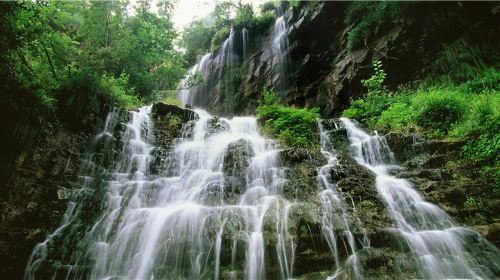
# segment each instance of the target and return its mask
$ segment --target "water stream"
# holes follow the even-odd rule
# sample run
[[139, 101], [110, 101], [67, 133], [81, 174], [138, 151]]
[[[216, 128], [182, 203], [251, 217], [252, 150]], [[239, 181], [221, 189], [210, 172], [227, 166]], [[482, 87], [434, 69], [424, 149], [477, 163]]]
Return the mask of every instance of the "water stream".
[[[424, 200], [408, 181], [391, 175], [396, 170], [400, 168], [396, 163], [394, 156], [385, 139], [377, 134], [369, 135], [361, 129], [352, 121], [346, 118], [341, 118], [342, 127], [346, 129], [351, 143], [351, 148], [353, 156], [358, 163], [366, 167], [376, 175], [376, 187], [379, 194], [384, 201], [395, 224], [395, 230], [405, 239], [416, 259], [418, 276], [427, 279], [448, 279], [452, 278], [469, 279], [488, 279], [496, 277], [488, 267], [479, 264], [476, 260], [478, 256], [473, 255], [482, 250], [490, 252], [490, 257], [496, 259], [490, 264], [497, 272], [500, 264], [498, 249], [491, 245], [480, 237], [479, 234], [469, 229], [457, 226], [445, 212], [435, 205]], [[472, 241], [484, 248], [471, 248], [468, 244]]]
[[[123, 135], [123, 148], [111, 177], [104, 186], [106, 206], [98, 220], [79, 241], [79, 250], [71, 254], [72, 264], [64, 269], [56, 269], [52, 276], [73, 279], [177, 279], [182, 276], [191, 279], [220, 279], [222, 264], [228, 273], [236, 273], [238, 267], [245, 275], [233, 275], [238, 279], [264, 279], [266, 267], [273, 263], [278, 264], [276, 268], [266, 268], [276, 271], [276, 277], [291, 278], [294, 258], [294, 242], [288, 230], [288, 214], [293, 205], [280, 195], [284, 181], [282, 177], [276, 145], [262, 137], [254, 117], [236, 117], [232, 119], [215, 118], [203, 110], [195, 110], [200, 118], [185, 125], [182, 139], [177, 140], [172, 148], [170, 164], [161, 176], [150, 175], [151, 153], [153, 149], [153, 128], [149, 114], [152, 107], [145, 107], [132, 113]], [[73, 227], [83, 219], [82, 212], [74, 211], [70, 207], [62, 226], [34, 251], [26, 272], [26, 279], [34, 279], [47, 257], [47, 245], [65, 237], [59, 235], [63, 228]], [[275, 237], [274, 254], [265, 252], [264, 230]], [[106, 127], [101, 135], [115, 138]], [[233, 169], [232, 173], [225, 175], [225, 169]], [[69, 204], [74, 205], [82, 202], [74, 201]], [[230, 183], [229, 179], [242, 184]], [[227, 271], [231, 266], [234, 271]]]

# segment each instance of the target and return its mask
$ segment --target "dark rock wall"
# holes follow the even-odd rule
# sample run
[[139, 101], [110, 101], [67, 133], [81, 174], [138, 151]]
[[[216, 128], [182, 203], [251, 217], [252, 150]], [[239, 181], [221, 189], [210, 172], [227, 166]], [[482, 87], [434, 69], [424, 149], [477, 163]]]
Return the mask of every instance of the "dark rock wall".
[[[430, 66], [444, 46], [460, 38], [466, 37], [479, 46], [486, 44], [492, 48], [500, 47], [500, 41], [496, 35], [500, 30], [497, 19], [498, 15], [498, 4], [493, 2], [442, 2], [438, 3], [420, 2], [401, 4], [405, 14], [397, 19], [381, 22], [369, 31], [369, 38], [360, 46], [348, 47], [348, 34], [362, 18], [354, 18], [354, 26], [345, 23], [346, 13], [349, 3], [343, 2], [303, 2], [297, 7], [289, 7], [283, 14], [286, 20], [288, 47], [284, 61], [285, 75], [280, 74], [277, 65], [278, 61], [272, 49], [272, 25], [266, 34], [249, 34], [251, 53], [247, 61], [242, 61], [241, 48], [241, 39], [237, 36], [239, 31], [235, 32], [235, 53], [238, 63], [230, 70], [215, 63], [202, 93], [204, 101], [194, 105], [206, 108], [210, 111], [225, 115], [253, 113], [265, 89], [273, 89], [279, 92], [283, 102], [290, 105], [320, 108], [324, 117], [336, 116], [351, 100], [364, 94], [365, 91], [360, 81], [372, 75], [372, 61], [381, 59], [388, 75], [387, 82], [392, 89], [434, 74]], [[223, 90], [223, 80], [235, 80], [236, 86], [231, 93]], [[281, 79], [286, 79], [286, 88], [280, 88]], [[217, 50], [212, 57], [217, 57]], [[389, 15], [383, 17], [390, 19]]]
[[[28, 259], [34, 246], [45, 239], [46, 234], [51, 233], [59, 224], [67, 206], [67, 201], [65, 197], [65, 190], [73, 188], [77, 179], [77, 175], [93, 135], [91, 126], [79, 132], [72, 131], [59, 122], [53, 122], [47, 132], [19, 155], [13, 168], [13, 176], [1, 184], [0, 207], [1, 218], [0, 227], [0, 279], [21, 279]], [[96, 116], [93, 120], [96, 129], [103, 127], [103, 119]]]

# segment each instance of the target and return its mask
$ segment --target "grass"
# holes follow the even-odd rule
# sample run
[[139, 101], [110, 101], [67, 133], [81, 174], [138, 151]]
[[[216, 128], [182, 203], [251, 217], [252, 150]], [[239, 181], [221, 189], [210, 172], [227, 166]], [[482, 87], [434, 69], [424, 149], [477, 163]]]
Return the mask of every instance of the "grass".
[[[500, 125], [500, 69], [491, 67], [476, 75], [476, 78], [459, 83], [423, 83], [419, 86], [393, 92], [388, 92], [380, 89], [382, 82], [375, 86], [376, 92], [365, 84], [369, 91], [364, 98], [352, 101], [350, 107], [343, 111], [342, 116], [356, 119], [372, 129], [406, 132], [425, 131], [428, 137], [435, 138], [448, 138], [462, 140], [466, 143], [461, 150], [462, 158], [468, 163], [475, 166], [477, 172], [484, 181], [493, 184], [496, 192], [500, 190]], [[374, 76], [380, 72], [376, 72], [369, 80], [377, 80]]]

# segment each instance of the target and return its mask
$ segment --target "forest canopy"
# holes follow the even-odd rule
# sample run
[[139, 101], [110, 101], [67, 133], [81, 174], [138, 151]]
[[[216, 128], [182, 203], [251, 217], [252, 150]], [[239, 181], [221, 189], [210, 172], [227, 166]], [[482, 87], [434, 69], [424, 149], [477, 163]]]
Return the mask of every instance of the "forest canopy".
[[[1, 55], [2, 70], [1, 74], [5, 81], [2, 87], [12, 87], [23, 90], [25, 97], [34, 99], [45, 109], [54, 110], [63, 103], [80, 98], [72, 95], [85, 95], [90, 99], [102, 99], [106, 102], [124, 107], [131, 107], [142, 101], [149, 101], [163, 90], [175, 88], [184, 71], [184, 62], [182, 54], [174, 47], [174, 41], [178, 35], [174, 29], [171, 19], [173, 3], [168, 1], [158, 1], [158, 13], [152, 13], [149, 1], [138, 1], [133, 7], [129, 1], [39, 1], [5, 2], [1, 3], [1, 31], [0, 44], [3, 51]], [[11, 96], [17, 99], [21, 96]]]

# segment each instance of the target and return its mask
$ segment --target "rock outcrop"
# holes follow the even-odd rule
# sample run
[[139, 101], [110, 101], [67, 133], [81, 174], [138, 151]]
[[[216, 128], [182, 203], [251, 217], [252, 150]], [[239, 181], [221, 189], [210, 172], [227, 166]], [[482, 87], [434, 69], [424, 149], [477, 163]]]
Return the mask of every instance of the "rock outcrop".
[[224, 115], [236, 115], [244, 113], [252, 113], [263, 93], [267, 89], [279, 92], [283, 103], [296, 106], [319, 107], [324, 118], [336, 115], [349, 104], [350, 100], [362, 96], [365, 91], [360, 81], [372, 75], [372, 61], [382, 59], [388, 78], [389, 87], [394, 88], [424, 78], [431, 70], [431, 64], [442, 51], [444, 46], [466, 36], [487, 42], [491, 45], [500, 45], [498, 39], [494, 34], [500, 31], [495, 19], [496, 14], [495, 4], [455, 3], [410, 3], [405, 6], [401, 5], [404, 10], [404, 16], [394, 19], [389, 16], [368, 29], [369, 36], [361, 45], [349, 46], [349, 37], [358, 22], [362, 20], [363, 15], [353, 18], [353, 23], [346, 23], [346, 13], [349, 3], [343, 2], [302, 2], [296, 7], [288, 7], [284, 3], [282, 15], [285, 19], [287, 47], [282, 54], [284, 59], [280, 59], [273, 44], [273, 26], [264, 34], [249, 34], [250, 42], [250, 54], [248, 60], [243, 60], [240, 30], [235, 30], [233, 38], [233, 64], [225, 65], [227, 56], [222, 47], [211, 54], [206, 81], [196, 93], [203, 96], [195, 105], [208, 108], [213, 112]]

